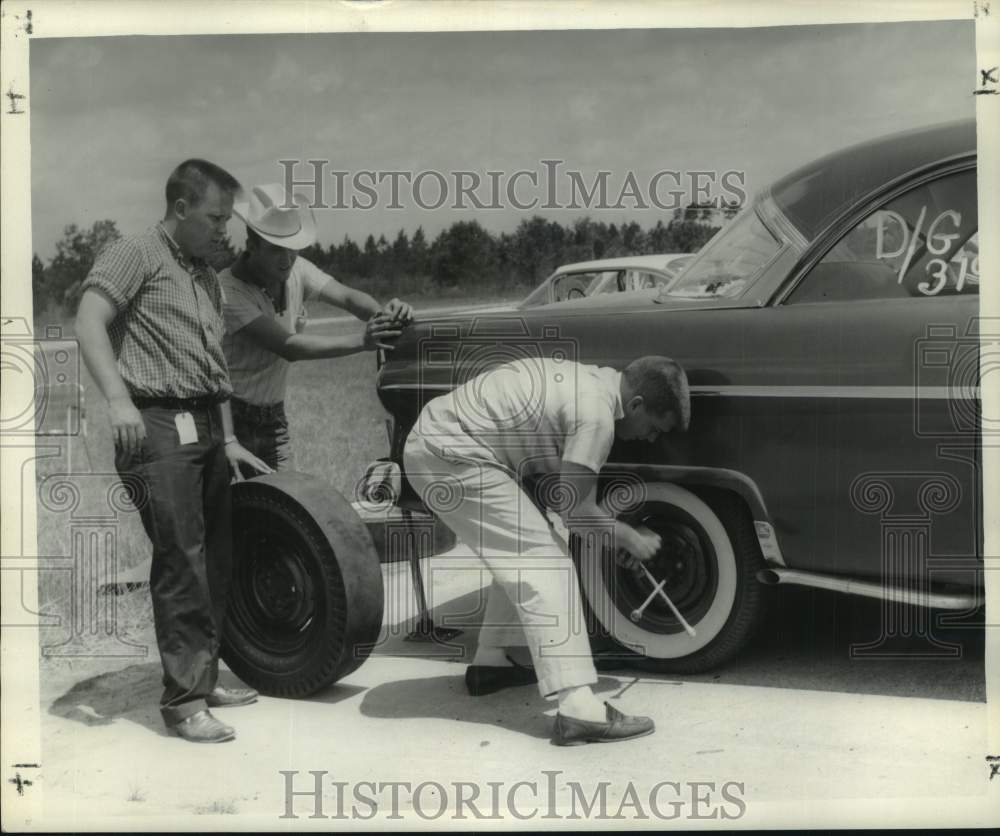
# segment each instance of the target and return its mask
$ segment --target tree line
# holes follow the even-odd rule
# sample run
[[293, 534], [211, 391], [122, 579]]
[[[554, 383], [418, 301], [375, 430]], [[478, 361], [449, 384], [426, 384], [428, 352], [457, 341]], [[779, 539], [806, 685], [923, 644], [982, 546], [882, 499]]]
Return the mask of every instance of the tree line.
[[[366, 290], [376, 296], [401, 295], [409, 297], [463, 295], [505, 295], [516, 296], [537, 285], [560, 264], [632, 255], [697, 251], [719, 228], [719, 223], [735, 214], [736, 207], [728, 207], [723, 211], [693, 205], [675, 211], [667, 223], [661, 220], [646, 230], [635, 221], [617, 225], [584, 217], [565, 225], [536, 216], [522, 220], [513, 232], [491, 233], [474, 220], [455, 222], [429, 242], [421, 226], [410, 235], [401, 229], [391, 242], [384, 236], [368, 235], [361, 245], [346, 235], [340, 243], [324, 246], [317, 243], [302, 251], [301, 255], [346, 284]], [[79, 301], [81, 284], [102, 248], [121, 236], [113, 220], [99, 220], [89, 229], [67, 226], [47, 265], [35, 254], [32, 261], [32, 290], [36, 314], [48, 310], [73, 315]], [[217, 270], [228, 266], [238, 255], [228, 240], [212, 261]]]

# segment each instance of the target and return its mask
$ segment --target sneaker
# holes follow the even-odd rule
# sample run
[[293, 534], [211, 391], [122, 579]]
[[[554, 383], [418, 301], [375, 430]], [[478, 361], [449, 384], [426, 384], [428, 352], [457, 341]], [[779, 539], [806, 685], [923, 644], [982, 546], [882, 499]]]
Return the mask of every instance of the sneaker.
[[652, 719], [644, 716], [632, 716], [624, 715], [608, 703], [605, 702], [607, 721], [602, 723], [583, 720], [556, 714], [552, 743], [559, 746], [578, 745], [594, 742], [614, 742], [648, 735], [654, 733], [655, 725]]

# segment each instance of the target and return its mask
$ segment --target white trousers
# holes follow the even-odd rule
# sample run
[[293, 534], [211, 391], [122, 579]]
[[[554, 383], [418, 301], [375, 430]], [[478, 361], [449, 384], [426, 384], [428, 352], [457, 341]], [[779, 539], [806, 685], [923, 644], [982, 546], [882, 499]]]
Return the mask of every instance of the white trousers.
[[510, 474], [498, 466], [444, 456], [429, 448], [417, 432], [410, 434], [403, 453], [407, 477], [427, 505], [483, 562], [493, 576], [479, 641], [480, 646], [503, 647], [526, 644], [531, 654], [543, 698], [565, 688], [596, 684], [597, 680], [581, 603], [576, 569], [564, 543], [555, 535], [546, 519]]

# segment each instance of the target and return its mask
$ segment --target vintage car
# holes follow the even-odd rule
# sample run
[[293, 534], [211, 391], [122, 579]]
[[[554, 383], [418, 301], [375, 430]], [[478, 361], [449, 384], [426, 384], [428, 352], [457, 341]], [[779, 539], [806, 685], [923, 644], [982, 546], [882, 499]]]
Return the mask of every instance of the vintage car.
[[569, 300], [616, 292], [624, 292], [669, 286], [694, 256], [689, 253], [673, 253], [612, 258], [562, 265], [550, 275], [522, 301], [515, 307], [523, 309]]
[[[575, 549], [589, 629], [595, 641], [665, 672], [700, 672], [731, 659], [753, 634], [773, 584], [792, 583], [878, 597], [887, 609], [883, 636], [873, 638], [872, 653], [915, 634], [939, 652], [927, 615], [934, 607], [968, 613], [982, 602], [982, 522], [979, 278], [975, 124], [971, 121], [937, 126], [870, 141], [819, 159], [777, 180], [711, 240], [668, 288], [609, 294], [511, 312], [446, 316], [419, 322], [402, 337], [378, 370], [378, 395], [394, 421], [388, 458], [373, 473], [365, 493], [389, 506], [385, 514], [427, 533], [434, 498], [417, 496], [401, 471], [403, 442], [424, 402], [505, 360], [537, 355], [621, 368], [642, 354], [670, 355], [685, 365], [692, 389], [690, 431], [662, 436], [654, 445], [617, 441], [601, 479], [602, 498], [615, 512], [658, 531], [664, 545], [647, 566], [693, 629], [692, 636], [665, 603], [655, 599], [632, 619], [653, 585], [622, 566], [607, 549]], [[308, 543], [284, 526], [285, 545], [272, 537], [262, 568], [281, 562], [280, 549], [296, 550], [301, 558], [277, 580], [289, 618], [288, 646], [311, 635], [316, 657], [281, 658], [281, 643], [249, 664], [237, 653], [235, 669], [253, 683], [271, 687], [266, 664], [297, 668], [283, 680], [286, 694], [331, 682], [339, 668], [328, 659], [359, 641], [357, 590], [330, 597], [315, 592], [357, 583], [338, 562], [355, 563], [363, 531], [342, 503], [320, 520], [354, 539], [324, 540], [321, 524], [311, 524]]]

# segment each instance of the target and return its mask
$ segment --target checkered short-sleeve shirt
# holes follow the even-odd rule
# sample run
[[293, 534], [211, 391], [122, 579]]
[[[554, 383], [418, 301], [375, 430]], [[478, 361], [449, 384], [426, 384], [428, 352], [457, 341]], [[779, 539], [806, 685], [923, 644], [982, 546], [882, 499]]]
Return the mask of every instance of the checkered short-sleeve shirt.
[[169, 397], [186, 398], [210, 396], [227, 397], [232, 391], [222, 345], [224, 331], [222, 290], [215, 271], [201, 259], [187, 259], [160, 223], [143, 234], [114, 241], [100, 253], [82, 288], [97, 288], [108, 296], [119, 310], [108, 331], [121, 375], [133, 397]]

